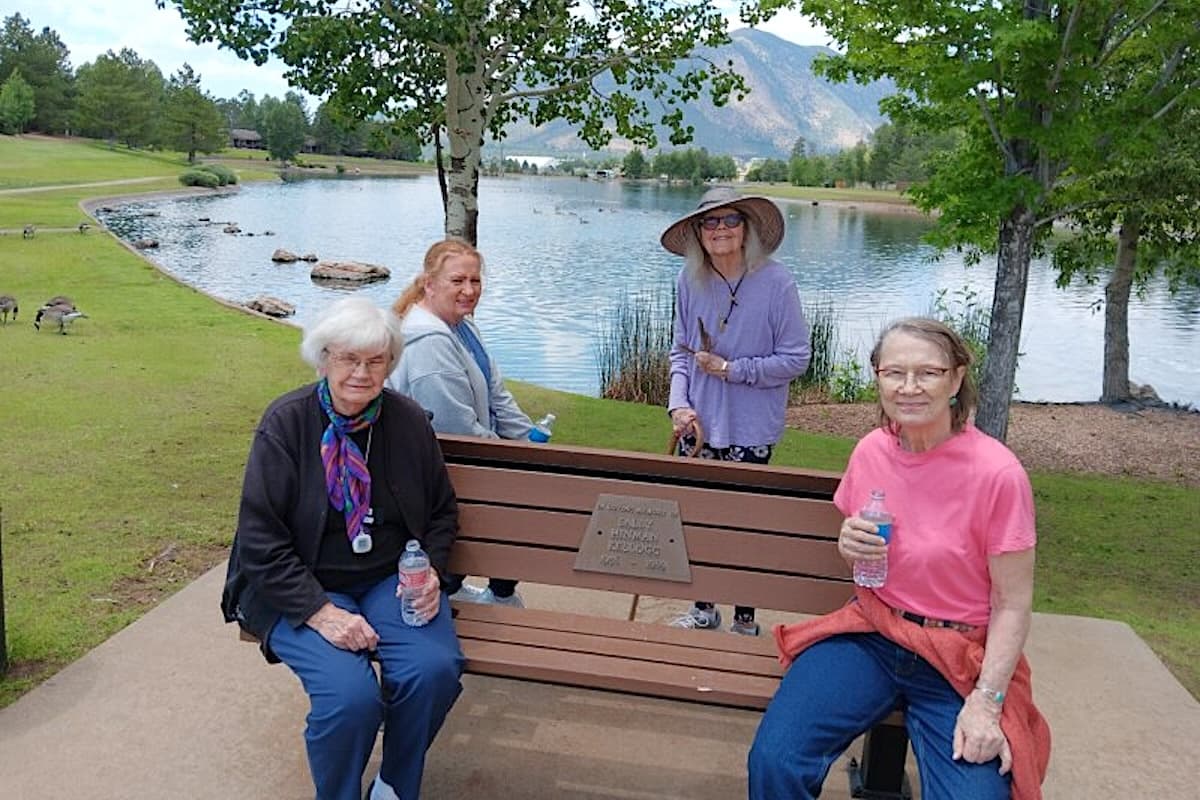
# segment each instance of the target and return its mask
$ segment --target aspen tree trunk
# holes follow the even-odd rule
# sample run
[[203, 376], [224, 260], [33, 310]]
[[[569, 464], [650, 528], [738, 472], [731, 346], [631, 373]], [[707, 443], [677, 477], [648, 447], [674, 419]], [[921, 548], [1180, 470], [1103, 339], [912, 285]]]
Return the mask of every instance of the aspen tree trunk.
[[1114, 270], [1106, 286], [1103, 376], [1101, 402], [1112, 404], [1131, 399], [1129, 384], [1129, 356], [1128, 307], [1136, 262], [1137, 245], [1140, 237], [1141, 217], [1140, 212], [1133, 211], [1126, 215], [1119, 230], [1117, 252]]

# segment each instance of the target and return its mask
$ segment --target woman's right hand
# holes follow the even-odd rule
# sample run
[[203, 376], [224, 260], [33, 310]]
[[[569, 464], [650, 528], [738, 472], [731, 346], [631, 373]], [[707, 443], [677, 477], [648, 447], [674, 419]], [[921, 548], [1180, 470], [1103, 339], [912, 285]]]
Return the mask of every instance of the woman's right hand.
[[877, 534], [878, 528], [875, 524], [855, 516], [846, 518], [841, 525], [838, 540], [838, 552], [850, 565], [857, 561], [866, 561], [879, 560], [885, 557], [887, 552], [887, 544], [885, 539]]
[[696, 419], [697, 415], [693, 408], [681, 407], [672, 410], [670, 414], [675, 434], [682, 435], [688, 431], [692, 426]]
[[360, 615], [349, 612], [328, 601], [323, 607], [306, 620], [306, 624], [338, 648], [354, 652], [366, 650], [373, 650], [377, 647], [379, 636], [370, 624]]

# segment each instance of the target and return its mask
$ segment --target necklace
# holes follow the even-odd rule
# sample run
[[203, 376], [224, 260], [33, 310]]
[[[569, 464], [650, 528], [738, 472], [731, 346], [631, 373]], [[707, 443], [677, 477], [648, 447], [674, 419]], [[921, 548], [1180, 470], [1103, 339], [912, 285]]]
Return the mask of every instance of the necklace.
[[736, 295], [749, 270], [744, 270], [735, 284], [731, 284], [719, 270], [709, 262], [713, 272], [718, 275], [726, 286], [730, 297], [730, 306], [724, 318], [720, 320], [718, 328], [719, 332], [724, 332], [734, 309], [738, 304]]

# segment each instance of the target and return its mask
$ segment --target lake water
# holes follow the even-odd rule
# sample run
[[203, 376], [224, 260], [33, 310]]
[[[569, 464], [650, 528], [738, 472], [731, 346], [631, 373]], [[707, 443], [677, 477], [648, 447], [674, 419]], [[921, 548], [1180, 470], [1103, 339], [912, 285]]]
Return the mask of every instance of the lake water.
[[[598, 383], [597, 344], [605, 319], [624, 298], [667, 294], [682, 261], [660, 248], [657, 237], [669, 223], [695, 206], [698, 189], [556, 178], [481, 179], [479, 241], [486, 260], [484, 296], [476, 314], [489, 346], [507, 376], [563, 390], [596, 395]], [[361, 291], [383, 306], [391, 303], [419, 270], [425, 249], [442, 236], [442, 212], [435, 178], [317, 180], [245, 186], [237, 194], [135, 203], [101, 215], [104, 221], [123, 238], [154, 237], [162, 246], [145, 254], [187, 283], [238, 303], [264, 293], [295, 304], [300, 325], [345, 291]], [[995, 260], [968, 268], [955, 253], [940, 258], [918, 239], [930, 223], [915, 215], [781, 201], [787, 223], [786, 237], [776, 256], [792, 269], [805, 302], [828, 299], [839, 314], [842, 344], [857, 349], [862, 363], [878, 331], [894, 317], [927, 312], [938, 289], [973, 291], [990, 308]], [[1053, 269], [1040, 261], [1031, 267], [1017, 381], [1021, 400], [1080, 401], [1097, 399], [1100, 392], [1103, 344], [1102, 286], [1055, 287]], [[1187, 290], [1173, 297], [1158, 285], [1130, 306], [1131, 380], [1152, 384], [1164, 400], [1200, 405], [1200, 291]], [[269, 257], [279, 247], [295, 252], [380, 263], [392, 269], [392, 280], [352, 290], [326, 288], [310, 281], [308, 264], [274, 264]], [[221, 233], [225, 221], [236, 222], [248, 236]]]

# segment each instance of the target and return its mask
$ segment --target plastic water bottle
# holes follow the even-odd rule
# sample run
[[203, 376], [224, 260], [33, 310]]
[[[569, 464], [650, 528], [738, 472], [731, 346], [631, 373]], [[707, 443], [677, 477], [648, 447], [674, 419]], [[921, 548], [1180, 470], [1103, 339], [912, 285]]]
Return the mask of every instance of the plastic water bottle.
[[[885, 494], [882, 489], [873, 489], [870, 493], [870, 498], [859, 514], [861, 519], [874, 523], [878, 529], [878, 533], [886, 542], [890, 540], [892, 528], [892, 517], [886, 508], [884, 502]], [[878, 588], [885, 585], [888, 570], [886, 552], [882, 560], [856, 561], [853, 566], [853, 575], [854, 583], [860, 586], [871, 588]]]
[[549, 442], [552, 436], [552, 431], [553, 425], [556, 420], [556, 415], [552, 413], [546, 415], [535, 424], [528, 434], [528, 439], [533, 442], [544, 443]]
[[402, 621], [407, 625], [417, 627], [425, 625], [430, 621], [416, 610], [415, 605], [417, 598], [423, 594], [427, 581], [431, 579], [430, 560], [416, 539], [410, 539], [407, 543], [398, 565], [399, 579], [401, 594], [401, 611]]

